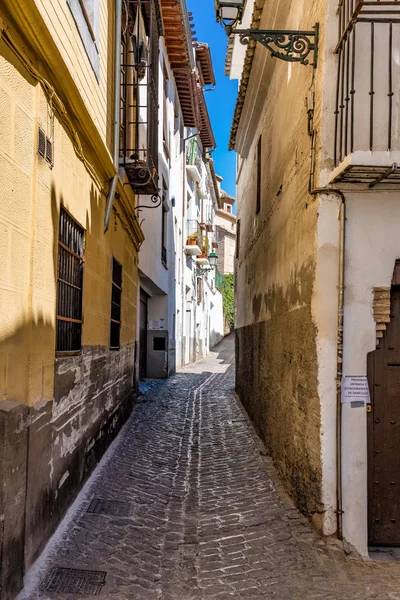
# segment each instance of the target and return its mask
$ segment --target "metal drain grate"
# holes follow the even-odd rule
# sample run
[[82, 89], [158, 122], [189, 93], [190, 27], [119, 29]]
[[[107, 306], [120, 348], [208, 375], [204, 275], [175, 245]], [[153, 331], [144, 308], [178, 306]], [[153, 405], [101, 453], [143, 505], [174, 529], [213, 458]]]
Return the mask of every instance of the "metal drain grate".
[[107, 573], [103, 571], [80, 570], [67, 568], [54, 567], [46, 576], [40, 586], [40, 590], [43, 591], [67, 594], [76, 594], [86, 596], [95, 595], [99, 594], [106, 581], [106, 577]]
[[120, 517], [128, 517], [132, 516], [133, 512], [133, 505], [129, 503], [118, 501], [107, 500], [96, 498], [91, 501], [86, 513], [101, 514]]

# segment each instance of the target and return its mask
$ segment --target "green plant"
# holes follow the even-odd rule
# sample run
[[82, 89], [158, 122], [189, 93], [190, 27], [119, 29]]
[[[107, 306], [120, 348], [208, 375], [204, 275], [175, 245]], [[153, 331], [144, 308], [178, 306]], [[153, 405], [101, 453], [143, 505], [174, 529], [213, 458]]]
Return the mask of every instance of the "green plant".
[[234, 328], [234, 274], [227, 274], [221, 277], [221, 282], [219, 286], [218, 286], [222, 294], [223, 298], [223, 310], [225, 318], [231, 330]]

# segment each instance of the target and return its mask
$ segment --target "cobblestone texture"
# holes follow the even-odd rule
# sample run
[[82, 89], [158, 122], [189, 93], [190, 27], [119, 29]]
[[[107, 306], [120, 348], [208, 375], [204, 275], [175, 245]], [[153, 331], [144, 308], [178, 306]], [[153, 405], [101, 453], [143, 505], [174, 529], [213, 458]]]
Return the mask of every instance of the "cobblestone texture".
[[[107, 579], [99, 597], [110, 600], [204, 600], [208, 599], [341, 600], [400, 600], [400, 564], [361, 560], [357, 555], [347, 555], [334, 542], [322, 540], [292, 505], [279, 484], [273, 467], [233, 392], [233, 339], [227, 339], [220, 345], [217, 353], [148, 392], [117, 440], [72, 508], [58, 532], [28, 576], [19, 600], [45, 600], [77, 597], [39, 591], [40, 583], [51, 568], [56, 567], [107, 571]], [[85, 512], [93, 498], [130, 503], [133, 508], [132, 516], [124, 517]]]

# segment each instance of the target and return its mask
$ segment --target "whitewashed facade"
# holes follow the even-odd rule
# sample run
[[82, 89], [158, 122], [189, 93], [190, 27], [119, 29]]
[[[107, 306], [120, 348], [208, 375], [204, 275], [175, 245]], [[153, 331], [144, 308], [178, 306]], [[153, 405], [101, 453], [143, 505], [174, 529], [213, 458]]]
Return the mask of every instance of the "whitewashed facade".
[[[181, 25], [186, 37], [184, 43], [176, 32], [178, 42], [188, 53], [188, 79], [196, 84], [192, 99], [187, 100], [185, 86], [175, 78], [181, 76], [180, 69], [176, 69], [168, 54], [176, 48], [172, 33], [160, 39], [158, 82], [159, 125], [158, 130], [158, 183], [162, 204], [153, 209], [150, 195], [140, 198], [139, 204], [148, 206], [139, 212], [139, 218], [145, 237], [139, 256], [140, 286], [138, 304], [139, 333], [137, 343], [140, 378], [163, 378], [173, 374], [176, 369], [205, 355], [223, 336], [222, 296], [215, 286], [214, 272], [209, 267], [208, 259], [187, 252], [188, 236], [199, 230], [198, 253], [208, 256], [211, 251], [214, 233], [210, 230], [214, 223], [218, 200], [218, 187], [210, 172], [209, 151], [215, 144], [202, 88], [214, 78], [209, 50], [206, 44], [194, 44], [188, 32], [188, 14], [183, 10], [184, 3], [176, 9], [181, 18]], [[201, 116], [202, 123], [193, 121], [196, 127], [191, 127], [192, 112]], [[196, 53], [202, 53], [200, 60]]]

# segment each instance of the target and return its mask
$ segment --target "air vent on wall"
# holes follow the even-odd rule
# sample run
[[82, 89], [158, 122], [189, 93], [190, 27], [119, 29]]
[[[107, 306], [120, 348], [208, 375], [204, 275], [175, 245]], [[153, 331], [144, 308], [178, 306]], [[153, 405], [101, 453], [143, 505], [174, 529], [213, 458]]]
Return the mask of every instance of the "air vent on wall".
[[51, 165], [53, 165], [53, 145], [52, 141], [48, 138], [46, 138], [46, 161]]
[[46, 148], [46, 139], [45, 132], [40, 128], [39, 127], [38, 134], [38, 154], [44, 158], [45, 158]]
[[38, 154], [42, 157], [48, 162], [50, 166], [53, 166], [53, 143], [51, 139], [47, 137], [43, 129], [39, 127], [38, 134]]

